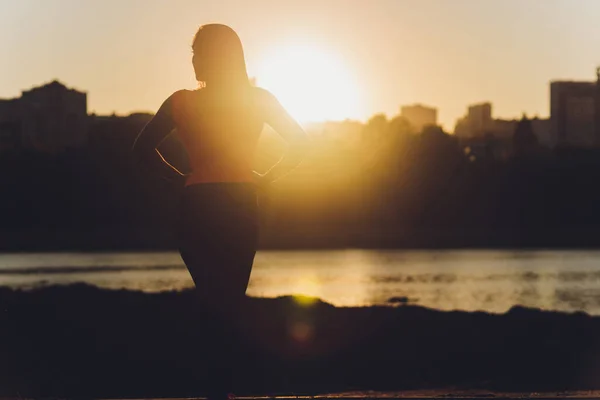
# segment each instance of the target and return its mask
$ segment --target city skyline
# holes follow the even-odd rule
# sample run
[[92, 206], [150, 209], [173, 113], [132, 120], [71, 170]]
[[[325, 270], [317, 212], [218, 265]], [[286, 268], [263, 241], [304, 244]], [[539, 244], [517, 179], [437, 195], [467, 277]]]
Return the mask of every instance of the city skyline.
[[[419, 114], [425, 111], [425, 115], [419, 115], [416, 119], [424, 121], [413, 128], [421, 128], [428, 124], [442, 126], [438, 121], [438, 115], [440, 108], [434, 104], [427, 104], [419, 102], [399, 104], [395, 113], [385, 116], [388, 118], [401, 117], [405, 118], [409, 121], [415, 118], [411, 114], [415, 112]], [[70, 84], [66, 80], [54, 78], [54, 79], [22, 88], [16, 96], [10, 97], [0, 95], [0, 102], [7, 102], [18, 100], [25, 94], [31, 91], [54, 85], [58, 85], [63, 87], [69, 91], [75, 91], [84, 94], [89, 97], [90, 91], [85, 88], [76, 87]], [[455, 123], [459, 123], [461, 119], [468, 115], [471, 108], [483, 105], [488, 105], [493, 108], [489, 111], [491, 117], [496, 117], [503, 120], [519, 120], [524, 116], [531, 119], [549, 119], [550, 115], [544, 116], [527, 114], [527, 112], [522, 112], [518, 115], [507, 117], [501, 117], [496, 115], [493, 110], [495, 104], [493, 100], [485, 100], [463, 105], [463, 113], [456, 118]], [[88, 104], [87, 109], [87, 114], [91, 116], [126, 116], [136, 114], [155, 114], [154, 110], [124, 110], [120, 112], [99, 113], [90, 109]], [[363, 120], [348, 118], [336, 120], [309, 121], [306, 125], [311, 125], [315, 123], [331, 123], [348, 121], [365, 123], [371, 118], [383, 114], [382, 112], [376, 112]], [[576, 80], [548, 81], [548, 88], [557, 83], [592, 85], [595, 88], [596, 81], [577, 81]], [[454, 133], [455, 125], [444, 129], [450, 134]], [[550, 105], [551, 98], [549, 95], [548, 100]]]
[[[368, 4], [358, 1], [305, 1], [280, 3], [268, 0], [260, 0], [248, 8], [240, 1], [232, 0], [214, 4], [181, 0], [175, 3], [163, 1], [96, 2], [94, 7], [69, 0], [41, 3], [25, 0], [17, 3], [5, 2], [0, 17], [0, 31], [7, 39], [0, 46], [0, 54], [5, 59], [0, 76], [1, 97], [16, 97], [20, 89], [57, 79], [90, 92], [89, 111], [101, 114], [155, 111], [166, 96], [177, 89], [195, 87], [190, 61], [190, 41], [195, 30], [201, 23], [217, 21], [229, 24], [239, 32], [245, 47], [250, 75], [281, 98], [294, 114], [307, 118], [320, 115], [311, 86], [287, 84], [303, 74], [333, 73], [317, 66], [328, 60], [343, 69], [340, 80], [328, 89], [351, 88], [350, 97], [336, 92], [322, 98], [335, 105], [330, 116], [364, 120], [377, 113], [396, 115], [401, 105], [417, 103], [436, 105], [440, 109], [439, 121], [446, 130], [452, 130], [456, 120], [464, 114], [465, 105], [493, 101], [497, 117], [516, 118], [523, 112], [544, 117], [549, 115], [548, 82], [555, 80], [589, 80], [594, 78], [593, 69], [599, 61], [594, 52], [600, 42], [600, 32], [596, 32], [595, 21], [600, 12], [600, 5], [592, 0], [580, 0], [576, 8], [567, 0], [483, 2], [474, 0], [380, 1]], [[280, 56], [288, 48], [310, 48], [308, 68], [296, 67], [273, 78], [272, 66], [287, 66]], [[321, 81], [329, 84], [331, 80], [321, 75]], [[331, 101], [352, 98], [352, 102]], [[305, 91], [296, 96], [297, 87]]]

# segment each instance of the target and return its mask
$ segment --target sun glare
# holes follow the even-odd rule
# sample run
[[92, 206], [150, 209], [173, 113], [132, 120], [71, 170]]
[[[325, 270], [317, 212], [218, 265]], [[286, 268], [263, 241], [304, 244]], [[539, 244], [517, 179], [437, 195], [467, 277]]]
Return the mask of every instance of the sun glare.
[[360, 98], [357, 80], [353, 77], [345, 64], [334, 55], [312, 46], [300, 46], [296, 45], [282, 47], [274, 51], [265, 57], [257, 72], [258, 85], [272, 92], [288, 110], [291, 115], [303, 123], [331, 120], [359, 119], [361, 115]]
[[304, 276], [294, 282], [291, 289], [291, 293], [293, 293], [295, 301], [301, 305], [306, 306], [313, 304], [316, 300], [316, 298], [319, 298], [322, 293], [321, 286], [315, 276]]

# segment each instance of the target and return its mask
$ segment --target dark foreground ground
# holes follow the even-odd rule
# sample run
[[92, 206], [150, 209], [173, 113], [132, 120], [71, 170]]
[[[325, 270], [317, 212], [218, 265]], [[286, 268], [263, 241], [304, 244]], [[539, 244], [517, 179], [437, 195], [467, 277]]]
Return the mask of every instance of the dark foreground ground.
[[[546, 400], [576, 399], [595, 400], [600, 399], [600, 391], [584, 391], [538, 392], [507, 392], [469, 391], [427, 390], [422, 391], [380, 392], [373, 391], [359, 392], [349, 392], [304, 396], [300, 395], [282, 396], [255, 396], [249, 397], [239, 396], [235, 396], [235, 399], [242, 400], [380, 400], [391, 400], [395, 399], [418, 400], [429, 400], [442, 398], [446, 400], [472, 400], [486, 398], [496, 400], [521, 400], [525, 399]], [[168, 399], [171, 400], [184, 400], [178, 398]], [[165, 400], [169, 398], [161, 398]]]
[[[600, 389], [600, 319], [583, 314], [566, 314], [519, 308], [514, 308], [504, 315], [458, 312], [440, 312], [413, 306], [356, 308], [336, 308], [321, 301], [306, 305], [291, 298], [249, 300], [242, 319], [245, 326], [244, 339], [231, 346], [229, 360], [234, 370], [235, 393], [241, 395], [305, 394], [376, 391], [392, 393], [400, 391], [438, 389], [508, 392], [553, 392]], [[127, 291], [106, 291], [83, 285], [40, 289], [31, 292], [0, 289], [0, 397], [185, 397], [202, 396], [206, 387], [206, 357], [217, 348], [213, 340], [207, 340], [207, 326], [212, 320], [199, 308], [192, 292], [151, 294]], [[449, 398], [448, 390], [433, 392]]]

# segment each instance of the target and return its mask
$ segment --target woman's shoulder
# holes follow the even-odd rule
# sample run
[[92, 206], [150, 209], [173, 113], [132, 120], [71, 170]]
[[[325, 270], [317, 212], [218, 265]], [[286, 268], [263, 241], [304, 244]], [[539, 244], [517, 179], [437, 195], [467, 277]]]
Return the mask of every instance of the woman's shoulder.
[[170, 97], [171, 101], [180, 101], [188, 98], [192, 96], [196, 91], [197, 90], [181, 89], [172, 93]]
[[171, 94], [167, 100], [170, 102], [172, 106], [178, 108], [185, 107], [185, 105], [194, 99], [198, 97], [202, 89], [189, 90], [190, 89], [182, 89], [178, 90]]
[[185, 114], [192, 97], [193, 97], [195, 91], [186, 89], [182, 89], [174, 92], [169, 96], [165, 102], [169, 104], [168, 108], [172, 113], [176, 120], [181, 116]]

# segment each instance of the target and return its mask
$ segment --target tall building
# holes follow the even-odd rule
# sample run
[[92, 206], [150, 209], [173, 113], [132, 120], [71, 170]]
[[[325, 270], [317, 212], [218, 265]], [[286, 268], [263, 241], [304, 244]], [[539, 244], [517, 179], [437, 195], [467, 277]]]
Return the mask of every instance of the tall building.
[[87, 94], [73, 89], [69, 89], [57, 80], [51, 83], [22, 92], [22, 96], [18, 99], [21, 119], [21, 138], [23, 147], [53, 152], [62, 150], [71, 147], [80, 147], [86, 143], [88, 119], [87, 114]]
[[455, 133], [458, 137], [465, 138], [469, 138], [482, 137], [489, 133], [491, 133], [493, 120], [492, 117], [492, 105], [488, 102], [468, 106], [467, 115], [458, 121], [455, 128]]
[[409, 122], [416, 132], [421, 132], [425, 126], [432, 125], [437, 125], [437, 109], [419, 104], [401, 106], [401, 116], [405, 118]]
[[550, 107], [551, 133], [553, 141], [556, 145], [568, 145], [586, 147], [597, 145], [598, 141], [595, 130], [597, 85], [593, 82], [555, 81], [550, 83]]
[[492, 122], [492, 105], [488, 102], [484, 102], [486, 103], [476, 104], [468, 107], [468, 111], [467, 116], [468, 121], [470, 130], [473, 136], [483, 136], [490, 130]]

